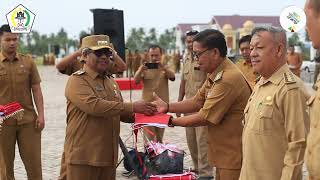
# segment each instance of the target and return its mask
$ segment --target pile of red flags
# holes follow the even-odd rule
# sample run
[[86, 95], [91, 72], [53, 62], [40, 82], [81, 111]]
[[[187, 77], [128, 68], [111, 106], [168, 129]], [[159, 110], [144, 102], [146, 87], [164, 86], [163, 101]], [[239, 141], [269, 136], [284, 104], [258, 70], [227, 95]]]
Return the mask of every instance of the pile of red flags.
[[9, 119], [7, 118], [13, 117], [17, 119], [21, 119], [23, 116], [23, 111], [24, 111], [20, 104], [16, 102], [14, 102], [4, 105], [0, 105], [0, 123], [4, 120]]

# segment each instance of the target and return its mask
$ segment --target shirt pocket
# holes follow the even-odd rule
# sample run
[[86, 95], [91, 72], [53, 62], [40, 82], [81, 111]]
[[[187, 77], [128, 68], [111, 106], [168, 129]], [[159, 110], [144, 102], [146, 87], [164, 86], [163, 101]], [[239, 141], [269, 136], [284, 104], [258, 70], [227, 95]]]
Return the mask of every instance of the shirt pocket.
[[144, 79], [149, 80], [151, 80], [155, 78], [155, 72], [149, 72], [152, 70], [149, 70], [145, 71], [144, 75]]
[[0, 82], [3, 86], [7, 81], [8, 79], [8, 75], [6, 71], [7, 70], [2, 69], [4, 70], [0, 70]]
[[205, 80], [206, 76], [203, 74], [205, 73], [199, 70], [194, 70], [192, 76], [194, 77], [192, 78], [194, 82], [200, 82], [200, 83]]
[[262, 104], [260, 110], [258, 113], [256, 121], [254, 121], [252, 125], [252, 129], [257, 133], [263, 135], [271, 135], [273, 116], [274, 109], [272, 105], [266, 104]]
[[188, 80], [189, 73], [189, 69], [188, 68], [184, 68], [183, 74], [183, 78], [184, 80]]
[[29, 76], [26, 70], [27, 69], [21, 68], [20, 67], [17, 71], [16, 81], [19, 83], [22, 83], [29, 82], [27, 81]]

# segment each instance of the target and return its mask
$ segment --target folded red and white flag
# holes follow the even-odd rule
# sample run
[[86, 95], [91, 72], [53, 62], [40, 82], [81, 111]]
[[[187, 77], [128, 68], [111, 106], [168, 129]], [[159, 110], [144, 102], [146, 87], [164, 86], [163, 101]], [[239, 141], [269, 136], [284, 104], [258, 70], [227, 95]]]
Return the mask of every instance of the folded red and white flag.
[[7, 118], [13, 117], [17, 119], [21, 119], [23, 116], [23, 112], [24, 110], [19, 103], [15, 102], [10, 103], [5, 105], [0, 105], [0, 123], [4, 120], [9, 119]]
[[171, 116], [167, 114], [159, 113], [156, 114], [152, 116], [148, 116], [143, 114], [137, 113], [135, 113], [135, 121], [133, 127], [133, 129], [137, 129], [141, 128], [145, 126], [153, 126], [161, 128], [165, 128], [168, 127], [168, 123]]

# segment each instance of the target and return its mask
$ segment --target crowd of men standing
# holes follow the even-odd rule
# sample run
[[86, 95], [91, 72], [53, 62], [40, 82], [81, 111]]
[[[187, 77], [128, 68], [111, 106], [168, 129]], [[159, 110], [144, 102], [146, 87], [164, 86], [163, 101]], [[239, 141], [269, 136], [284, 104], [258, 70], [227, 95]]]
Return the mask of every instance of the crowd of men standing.
[[[309, 180], [320, 180], [320, 135], [318, 126], [320, 98], [318, 89], [311, 97], [299, 76], [300, 72], [301, 60], [288, 45], [285, 31], [279, 27], [255, 27], [250, 35], [242, 37], [239, 42], [240, 52], [243, 58], [235, 64], [227, 58], [227, 49], [225, 37], [219, 30], [208, 29], [200, 32], [192, 31], [186, 33], [186, 53], [183, 59], [184, 63], [177, 102], [169, 102], [168, 80], [175, 81], [175, 72], [162, 60], [163, 50], [159, 45], [151, 45], [146, 52], [144, 62], [140, 56], [140, 64], [133, 66], [135, 83], [142, 81], [144, 85], [141, 100], [133, 102], [125, 102], [118, 87], [111, 74], [126, 70], [128, 66], [117, 54], [107, 35], [87, 35], [81, 38], [81, 43], [78, 51], [65, 57], [56, 67], [59, 71], [70, 76], [65, 89], [67, 121], [65, 142], [61, 160], [61, 167], [59, 179], [78, 180], [94, 180], [115, 179], [120, 128], [120, 121], [128, 123], [134, 122], [134, 112], [149, 115], [157, 113], [176, 113], [176, 117], [169, 120], [168, 127], [179, 126], [186, 127], [186, 136], [195, 171], [202, 180], [213, 178], [213, 167], [215, 167], [215, 180], [301, 180], [303, 162], [307, 167]], [[15, 145], [18, 144], [20, 154], [29, 180], [41, 180], [41, 132], [45, 125], [43, 99], [40, 84], [41, 80], [36, 66], [31, 57], [17, 53], [18, 35], [11, 32], [9, 25], [2, 25], [0, 31], [1, 50], [0, 55], [0, 105], [18, 101], [24, 109], [24, 115], [22, 119], [9, 118], [1, 124], [0, 141], [0, 180], [14, 180], [14, 171]], [[304, 9], [307, 16], [306, 29], [314, 49], [320, 49], [320, 2], [316, 0], [307, 0]], [[149, 140], [162, 141], [164, 130], [156, 128], [145, 128], [145, 134]], [[320, 86], [318, 80], [315, 86]]]

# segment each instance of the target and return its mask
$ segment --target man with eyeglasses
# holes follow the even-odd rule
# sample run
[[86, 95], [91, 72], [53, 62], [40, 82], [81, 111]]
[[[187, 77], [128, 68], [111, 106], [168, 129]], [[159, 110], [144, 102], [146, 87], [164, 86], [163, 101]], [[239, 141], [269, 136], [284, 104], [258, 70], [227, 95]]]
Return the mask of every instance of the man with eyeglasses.
[[250, 53], [250, 47], [251, 35], [246, 35], [242, 37], [241, 37], [239, 41], [239, 47], [241, 56], [242, 54], [243, 59], [240, 59], [236, 64], [242, 73], [243, 73], [250, 85], [251, 89], [253, 89], [255, 85], [256, 81], [258, 77], [258, 73], [256, 73], [253, 69], [251, 62]]
[[[201, 87], [205, 81], [207, 76], [206, 72], [200, 70], [198, 63], [192, 56], [193, 37], [199, 32], [197, 31], [193, 30], [187, 32], [185, 42], [187, 49], [186, 55], [184, 59], [184, 64], [183, 66], [179, 92], [178, 102], [182, 101], [185, 96], [187, 100], [193, 97]], [[212, 168], [208, 162], [208, 155], [207, 157], [208, 148], [206, 138], [208, 133], [208, 129], [205, 125], [200, 127], [186, 127], [186, 134], [187, 142], [190, 153], [194, 166], [195, 172], [199, 175], [199, 179], [208, 179], [212, 178]], [[180, 117], [180, 113], [177, 113], [177, 117]], [[191, 115], [190, 113], [185, 115]]]
[[110, 44], [109, 37], [105, 35], [94, 35], [83, 38], [83, 42], [82, 58], [86, 62], [82, 70], [77, 71], [71, 75], [67, 83], [65, 93], [67, 101], [67, 122], [65, 143], [64, 147], [66, 168], [66, 179], [71, 180], [97, 180], [106, 179], [111, 180], [115, 179], [118, 150], [118, 142], [120, 130], [120, 121], [129, 122], [133, 122], [133, 112], [139, 113], [143, 113], [147, 115], [151, 115], [157, 110], [153, 104], [140, 101], [129, 103], [123, 102], [121, 93], [116, 83], [110, 75], [106, 71], [108, 67], [111, 54], [113, 50]]
[[[309, 107], [310, 123], [310, 132], [308, 136], [307, 142], [307, 146], [305, 156], [306, 165], [309, 175], [308, 180], [320, 180], [320, 122], [319, 124], [320, 118], [320, 82], [318, 76], [316, 83], [317, 89], [314, 95], [309, 99], [307, 103]], [[317, 53], [319, 53], [320, 47], [320, 0], [306, 0], [304, 10], [307, 18], [306, 25], [306, 30], [308, 33], [309, 39], [311, 40], [313, 48], [317, 49]]]
[[238, 180], [242, 161], [241, 140], [243, 125], [242, 127], [243, 111], [250, 95], [251, 91], [250, 87], [246, 80], [238, 68], [226, 57], [227, 53], [227, 48], [224, 35], [219, 30], [207, 29], [197, 34], [193, 39], [193, 45], [194, 57], [198, 62], [200, 70], [208, 73], [207, 78], [203, 85], [194, 97], [179, 102], [171, 103], [167, 103], [156, 96], [156, 101], [152, 102], [156, 104], [159, 112], [186, 113], [194, 113], [194, 114], [170, 120], [168, 126], [174, 126], [191, 127], [208, 126], [208, 134], [207, 138], [208, 146], [208, 160], [211, 165], [216, 167], [216, 174], [215, 179], [220, 180]]
[[251, 55], [251, 60], [254, 70], [262, 76], [255, 86], [244, 112], [245, 116], [244, 123], [244, 128], [242, 137], [243, 149], [243, 159], [241, 171], [240, 180], [302, 180], [302, 172], [303, 158], [305, 150], [308, 119], [306, 102], [308, 97], [305, 90], [303, 82], [291, 72], [286, 62], [286, 32], [282, 29], [270, 26], [264, 27], [256, 27], [252, 32], [252, 38], [250, 43]]

